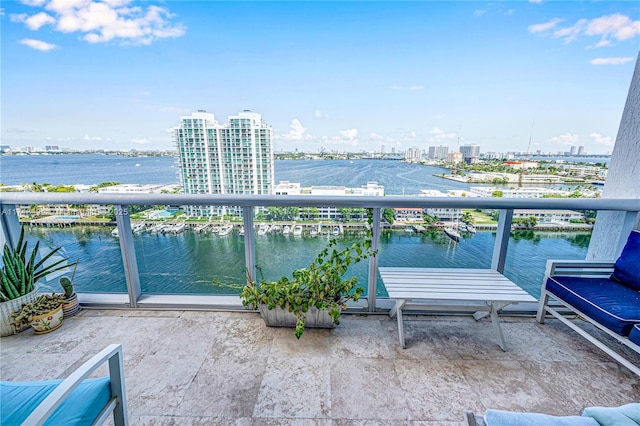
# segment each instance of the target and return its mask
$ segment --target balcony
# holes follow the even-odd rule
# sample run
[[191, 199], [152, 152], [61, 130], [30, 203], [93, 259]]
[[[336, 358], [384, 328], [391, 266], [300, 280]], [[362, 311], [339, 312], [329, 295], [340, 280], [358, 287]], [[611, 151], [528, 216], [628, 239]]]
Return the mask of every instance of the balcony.
[[367, 420], [377, 424], [462, 424], [464, 409], [483, 412], [488, 408], [578, 415], [584, 407], [594, 405], [619, 405], [640, 399], [640, 383], [632, 373], [620, 366], [556, 320], [541, 326], [531, 317], [504, 317], [503, 327], [510, 349], [505, 353], [495, 344], [490, 323], [457, 316], [406, 317], [407, 349], [399, 348], [395, 323], [385, 315], [345, 315], [339, 326], [332, 330], [307, 330], [300, 340], [296, 340], [291, 329], [267, 328], [257, 313], [184, 311], [84, 310], [79, 316], [68, 319], [58, 331], [37, 337], [29, 331], [2, 339], [0, 374], [4, 380], [36, 380], [62, 377], [109, 343], [123, 343], [130, 424], [364, 424]]
[[[267, 328], [257, 313], [244, 310], [237, 296], [155, 294], [142, 292], [129, 215], [117, 215], [123, 271], [110, 272], [126, 285], [126, 293], [83, 293], [79, 299], [88, 308], [51, 334], [36, 336], [29, 331], [2, 339], [0, 373], [4, 380], [32, 380], [62, 377], [108, 343], [123, 343], [131, 424], [347, 424], [370, 421], [376, 424], [412, 424], [416, 421], [437, 424], [462, 424], [464, 409], [482, 412], [489, 408], [562, 414], [579, 414], [584, 407], [594, 405], [612, 406], [640, 400], [640, 383], [630, 371], [622, 367], [558, 321], [548, 320], [544, 326], [535, 322], [532, 305], [505, 312], [501, 320], [509, 351], [503, 352], [495, 342], [490, 321], [449, 314], [405, 316], [406, 350], [398, 344], [396, 321], [388, 318], [389, 301], [376, 291], [378, 257], [369, 260], [366, 298], [343, 315], [341, 325], [332, 330], [307, 330], [299, 341], [290, 329]], [[488, 208], [502, 210], [490, 261], [493, 269], [504, 269], [513, 209], [529, 208], [555, 210], [578, 209], [623, 211], [623, 228], [631, 228], [640, 210], [640, 199], [465, 199], [409, 197], [323, 197], [76, 194], [2, 193], [3, 212], [11, 212], [11, 206], [22, 204], [110, 204], [123, 213], [131, 205], [241, 206], [244, 212], [245, 267], [255, 270], [253, 211], [263, 206], [324, 206], [374, 208], [374, 246], [379, 243], [381, 208]], [[611, 342], [632, 361], [640, 364], [640, 356]], [[3, 216], [7, 230], [17, 217]]]

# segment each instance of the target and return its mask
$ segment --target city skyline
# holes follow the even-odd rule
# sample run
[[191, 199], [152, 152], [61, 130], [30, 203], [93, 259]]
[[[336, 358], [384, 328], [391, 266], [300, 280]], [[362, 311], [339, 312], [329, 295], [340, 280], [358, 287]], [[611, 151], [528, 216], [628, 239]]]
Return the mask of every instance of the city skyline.
[[388, 152], [442, 145], [453, 151], [460, 145], [480, 144], [482, 152], [569, 151], [572, 146], [583, 146], [588, 154], [612, 151], [640, 43], [640, 15], [634, 2], [478, 2], [344, 3], [152, 2], [69, 0], [26, 0], [2, 4], [2, 144], [13, 146], [59, 145], [79, 149], [175, 149], [170, 130], [176, 123], [176, 117], [204, 109], [225, 117], [246, 109], [257, 112], [274, 127], [274, 151], [313, 150], [378, 151], [383, 144]]

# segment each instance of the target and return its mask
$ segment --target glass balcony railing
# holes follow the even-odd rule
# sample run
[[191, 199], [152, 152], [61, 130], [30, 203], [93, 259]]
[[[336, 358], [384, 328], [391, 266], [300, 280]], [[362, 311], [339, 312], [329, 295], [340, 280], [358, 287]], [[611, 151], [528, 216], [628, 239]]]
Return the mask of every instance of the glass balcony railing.
[[[79, 261], [73, 282], [80, 294], [93, 293], [92, 300], [100, 300], [100, 294], [121, 294], [132, 308], [143, 304], [147, 295], [163, 295], [175, 305], [217, 305], [220, 295], [235, 296], [224, 301], [240, 308], [240, 300], [235, 297], [246, 280], [246, 271], [254, 279], [275, 280], [309, 264], [331, 239], [338, 239], [338, 246], [346, 246], [372, 236], [372, 245], [377, 255], [351, 267], [348, 273], [364, 286], [368, 310], [380, 309], [387, 294], [377, 271], [378, 266], [390, 266], [497, 269], [537, 298], [547, 259], [585, 259], [591, 235], [588, 231], [569, 232], [565, 231], [544, 232], [511, 228], [514, 209], [576, 210], [616, 210], [626, 212], [625, 224], [631, 224], [640, 209], [640, 200], [572, 199], [532, 199], [393, 197], [375, 197], [199, 195], [164, 194], [158, 195], [2, 193], [3, 228], [16, 232], [19, 221], [27, 225], [29, 241], [39, 240], [42, 247], [63, 247], [60, 255]], [[459, 239], [449, 237], [438, 223], [433, 227], [413, 221], [390, 224], [384, 218], [385, 209], [400, 208], [408, 216], [417, 209], [493, 209], [501, 212], [497, 225], [478, 224], [476, 233], [460, 231]], [[60, 291], [56, 279], [42, 284], [46, 290]], [[196, 218], [184, 215], [185, 210], [205, 217]], [[360, 212], [372, 212], [370, 222]], [[206, 298], [183, 298], [196, 295]]]

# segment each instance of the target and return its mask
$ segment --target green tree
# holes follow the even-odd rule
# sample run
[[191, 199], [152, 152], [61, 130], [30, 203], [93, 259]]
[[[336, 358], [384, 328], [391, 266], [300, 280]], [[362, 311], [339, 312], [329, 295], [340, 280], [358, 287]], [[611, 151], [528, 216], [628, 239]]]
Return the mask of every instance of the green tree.
[[473, 215], [469, 212], [464, 212], [466, 213], [463, 213], [460, 220], [464, 223], [473, 225], [474, 223], [474, 219]]
[[491, 196], [493, 197], [500, 198], [504, 196], [504, 195], [503, 191], [499, 190], [497, 190], [493, 192]]
[[383, 209], [383, 216], [384, 218], [388, 223], [393, 224], [395, 219], [394, 216], [394, 212], [392, 208], [387, 208]]

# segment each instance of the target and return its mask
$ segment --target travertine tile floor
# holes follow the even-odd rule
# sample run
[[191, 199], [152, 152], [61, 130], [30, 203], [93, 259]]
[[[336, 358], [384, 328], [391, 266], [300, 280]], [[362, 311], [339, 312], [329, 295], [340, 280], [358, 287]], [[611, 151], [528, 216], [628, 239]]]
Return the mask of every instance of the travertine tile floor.
[[584, 407], [593, 405], [612, 406], [640, 400], [640, 380], [558, 321], [550, 320], [544, 325], [536, 324], [534, 317], [503, 317], [502, 322], [509, 352], [504, 352], [497, 346], [489, 320], [475, 321], [469, 316], [406, 316], [407, 350], [398, 346], [396, 322], [384, 315], [368, 316], [343, 315], [342, 324], [334, 330], [306, 330], [301, 340], [296, 340], [291, 329], [267, 328], [257, 313], [167, 311], [85, 310], [51, 334], [35, 335], [30, 331], [0, 339], [0, 378], [23, 381], [64, 377], [108, 343], [123, 344], [129, 416], [132, 425], [388, 425], [463, 425], [465, 408], [482, 413], [488, 408], [542, 412], [552, 414], [579, 414]]

